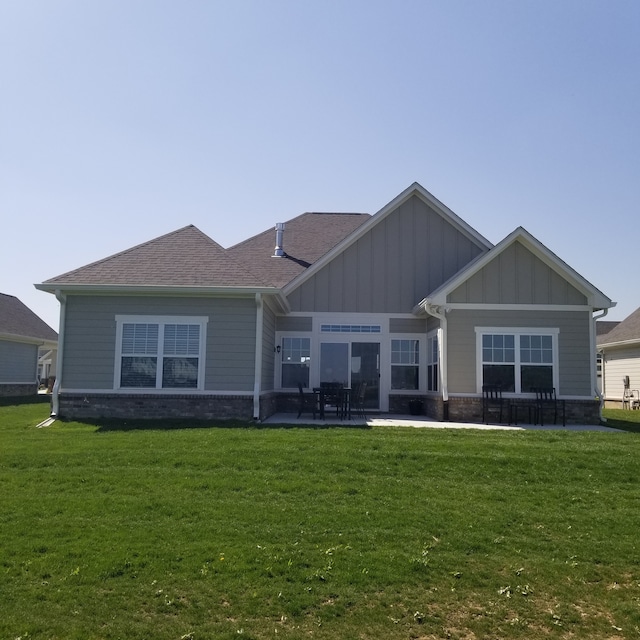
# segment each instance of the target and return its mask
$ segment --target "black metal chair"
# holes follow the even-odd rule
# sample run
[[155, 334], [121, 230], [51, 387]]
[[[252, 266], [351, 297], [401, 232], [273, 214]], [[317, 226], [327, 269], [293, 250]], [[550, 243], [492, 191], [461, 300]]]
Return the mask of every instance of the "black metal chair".
[[503, 408], [502, 388], [498, 386], [485, 385], [482, 389], [483, 394], [482, 403], [482, 420], [486, 425], [491, 412], [496, 411], [498, 415], [498, 422], [502, 422]]
[[558, 411], [560, 406], [562, 417], [562, 425], [566, 427], [566, 420], [565, 401], [557, 399], [555, 387], [539, 388], [534, 389], [536, 396], [535, 421], [544, 427], [544, 411], [553, 412], [553, 424], [557, 424], [558, 418]]
[[337, 382], [325, 382], [320, 384], [320, 387], [325, 407], [328, 405], [336, 408], [336, 416], [342, 419], [345, 413], [344, 400], [344, 384]]
[[317, 394], [314, 392], [306, 393], [304, 392], [302, 383], [298, 383], [299, 395], [299, 409], [297, 417], [299, 419], [303, 412], [308, 411], [312, 412], [314, 421], [315, 420], [318, 407]]
[[367, 386], [367, 382], [361, 382], [356, 389], [352, 400], [352, 404], [356, 414], [361, 417], [366, 421], [367, 417], [365, 409], [365, 399]]

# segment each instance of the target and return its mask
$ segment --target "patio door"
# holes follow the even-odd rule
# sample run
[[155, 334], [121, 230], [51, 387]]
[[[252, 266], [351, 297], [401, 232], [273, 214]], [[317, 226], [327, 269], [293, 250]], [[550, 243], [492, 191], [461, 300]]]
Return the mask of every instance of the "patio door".
[[366, 382], [365, 408], [376, 410], [380, 408], [380, 342], [344, 342], [321, 342], [320, 347], [320, 383], [327, 382], [338, 382], [355, 390], [362, 382]]

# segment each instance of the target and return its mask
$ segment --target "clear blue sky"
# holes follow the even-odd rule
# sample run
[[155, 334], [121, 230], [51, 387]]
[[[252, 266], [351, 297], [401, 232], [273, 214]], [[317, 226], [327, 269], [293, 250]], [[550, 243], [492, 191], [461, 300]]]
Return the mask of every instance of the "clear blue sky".
[[640, 305], [640, 2], [636, 0], [173, 0], [0, 0], [0, 292], [15, 295], [57, 330], [58, 305], [53, 296], [35, 290], [33, 284], [192, 223], [225, 247], [306, 211], [350, 211], [374, 213], [416, 180], [494, 244], [521, 225], [618, 304], [608, 318], [621, 320]]

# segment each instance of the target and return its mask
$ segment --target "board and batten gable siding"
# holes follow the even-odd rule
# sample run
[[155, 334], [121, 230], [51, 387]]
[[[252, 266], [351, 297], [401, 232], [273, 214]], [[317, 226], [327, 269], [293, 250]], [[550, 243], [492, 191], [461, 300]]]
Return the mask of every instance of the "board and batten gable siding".
[[38, 346], [39, 345], [5, 340], [0, 340], [0, 383], [35, 383], [37, 372], [37, 366]]
[[292, 311], [312, 312], [399, 313], [410, 311], [416, 303], [456, 273], [486, 249], [461, 232], [417, 196], [413, 196], [388, 215], [311, 277], [289, 294], [288, 299]]
[[208, 316], [205, 379], [205, 390], [224, 391], [252, 391], [254, 381], [256, 308], [254, 298], [218, 298], [196, 297], [192, 298], [113, 296], [87, 296], [67, 295], [62, 372], [62, 387], [67, 390], [80, 389], [113, 390], [116, 346], [116, 315], [183, 316]]
[[589, 311], [511, 311], [465, 310], [455, 309], [447, 313], [448, 347], [448, 376], [450, 393], [477, 394], [476, 371], [476, 327], [498, 327], [515, 328], [519, 327], [554, 328], [559, 329], [558, 341], [559, 379], [558, 395], [593, 397], [594, 391], [591, 386], [591, 355], [590, 328], [591, 316]]
[[588, 304], [585, 296], [535, 255], [520, 242], [516, 241], [499, 254], [489, 263], [452, 292], [447, 299], [449, 303], [518, 304], [583, 305]]
[[623, 400], [624, 387], [623, 378], [629, 375], [630, 387], [631, 390], [640, 390], [640, 345], [633, 346], [609, 347], [605, 351], [603, 367], [604, 375], [604, 384], [603, 393], [606, 400]]

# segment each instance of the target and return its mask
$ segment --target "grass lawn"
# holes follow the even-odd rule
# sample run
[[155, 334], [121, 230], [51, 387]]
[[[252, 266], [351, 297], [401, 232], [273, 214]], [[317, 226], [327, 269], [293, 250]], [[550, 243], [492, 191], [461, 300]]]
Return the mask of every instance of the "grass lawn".
[[584, 638], [611, 639], [640, 637], [640, 437], [633, 433], [325, 428], [242, 428], [227, 426], [56, 422], [51, 428], [33, 428], [48, 415], [48, 405], [32, 402], [0, 405], [0, 639], [275, 639]]

